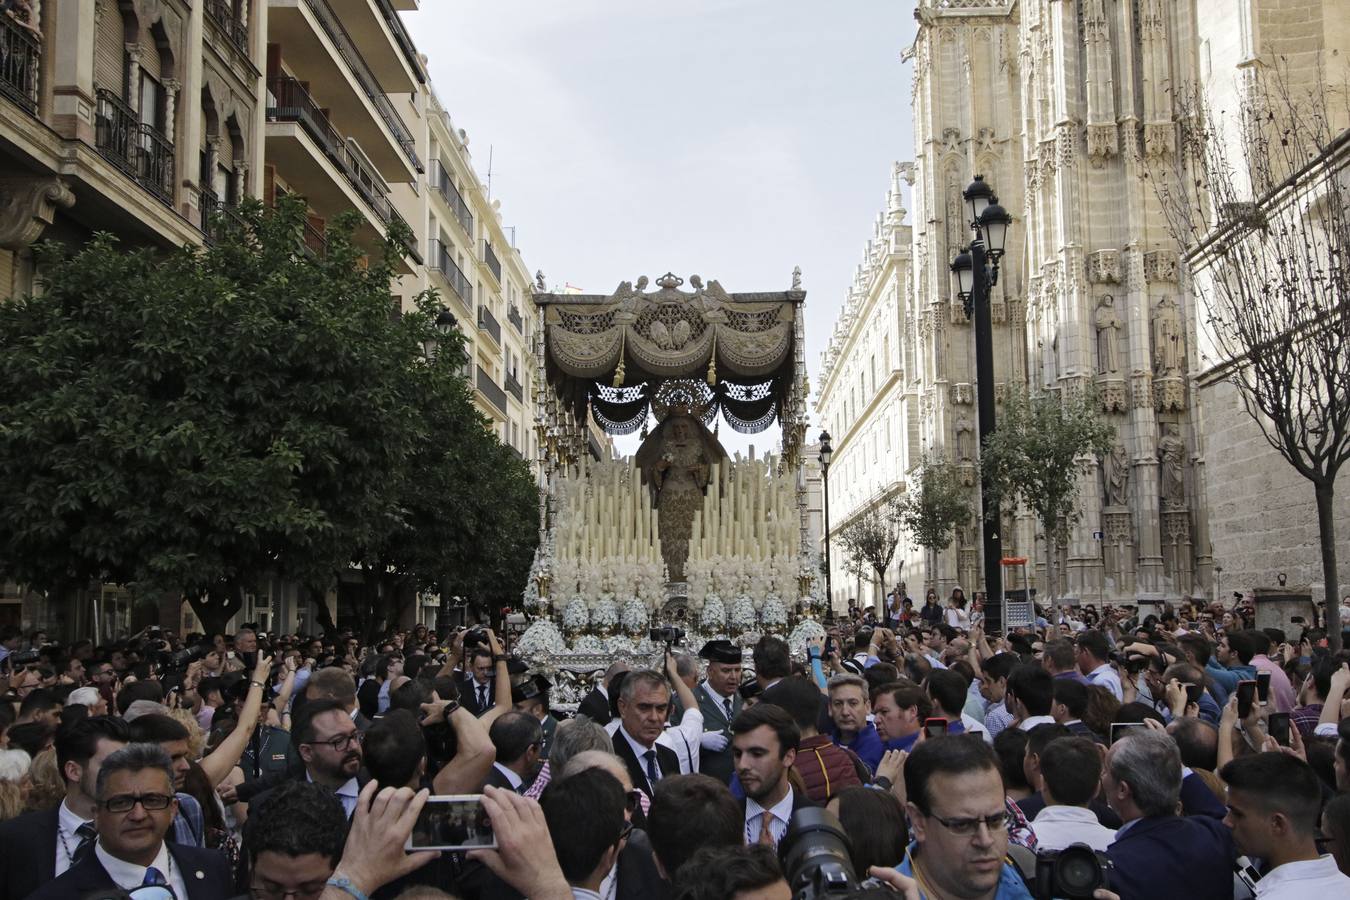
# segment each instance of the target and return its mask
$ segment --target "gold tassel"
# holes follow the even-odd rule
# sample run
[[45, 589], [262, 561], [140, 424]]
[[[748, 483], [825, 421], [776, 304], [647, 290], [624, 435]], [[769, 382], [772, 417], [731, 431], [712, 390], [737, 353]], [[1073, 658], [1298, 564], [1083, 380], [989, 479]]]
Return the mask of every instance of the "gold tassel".
[[623, 384], [625, 373], [625, 350], [626, 334], [621, 330], [621, 341], [620, 356], [613, 383], [614, 388], [620, 388]]
[[707, 383], [711, 386], [715, 386], [717, 382], [716, 357], [716, 331], [714, 331], [710, 359], [707, 376]]

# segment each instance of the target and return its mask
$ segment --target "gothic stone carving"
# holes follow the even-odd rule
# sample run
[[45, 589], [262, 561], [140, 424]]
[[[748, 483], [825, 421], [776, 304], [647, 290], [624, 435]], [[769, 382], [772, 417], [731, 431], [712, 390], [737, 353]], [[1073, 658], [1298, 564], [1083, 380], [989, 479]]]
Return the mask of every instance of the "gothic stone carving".
[[1118, 250], [1112, 249], [1106, 249], [1090, 253], [1087, 258], [1087, 272], [1088, 280], [1093, 283], [1119, 283], [1121, 279], [1120, 254]]
[[1131, 382], [1132, 408], [1137, 409], [1149, 409], [1152, 405], [1151, 376], [1144, 372], [1136, 372], [1132, 374]]
[[1157, 456], [1160, 462], [1160, 481], [1162, 505], [1164, 510], [1184, 510], [1186, 506], [1184, 481], [1185, 445], [1178, 433], [1178, 426], [1168, 423], [1157, 445]]
[[1098, 371], [1103, 375], [1116, 373], [1120, 370], [1118, 353], [1120, 318], [1114, 306], [1114, 298], [1109, 294], [1105, 294], [1101, 298], [1095, 312], [1095, 325], [1097, 334], [1098, 356]]
[[1127, 411], [1127, 395], [1125, 383], [1123, 379], [1116, 377], [1109, 378], [1104, 376], [1097, 379], [1098, 393], [1104, 413], [1123, 413]]
[[1159, 412], [1182, 412], [1185, 407], [1185, 397], [1184, 380], [1177, 376], [1164, 376], [1157, 379], [1153, 384], [1155, 410]]
[[1107, 160], [1117, 154], [1118, 148], [1117, 127], [1115, 123], [1089, 124], [1086, 129], [1087, 152], [1090, 163], [1093, 167], [1098, 169], [1102, 168]]
[[1128, 510], [1105, 512], [1103, 519], [1103, 528], [1110, 542], [1117, 544], [1127, 544], [1133, 541], [1133, 532], [1131, 516]]
[[1122, 443], [1117, 442], [1108, 453], [1103, 456], [1101, 461], [1103, 477], [1105, 505], [1109, 507], [1122, 507], [1128, 505], [1128, 487], [1130, 475], [1130, 463], [1126, 449]]
[[1175, 150], [1175, 126], [1169, 122], [1149, 123], [1144, 126], [1144, 136], [1145, 156], [1150, 159], [1162, 160], [1171, 156]]
[[0, 247], [15, 251], [23, 250], [37, 241], [46, 227], [52, 223], [57, 208], [69, 208], [75, 203], [75, 196], [63, 179], [54, 176], [46, 178], [12, 178], [0, 180]]
[[1181, 508], [1163, 512], [1162, 519], [1163, 531], [1168, 544], [1185, 544], [1190, 542], [1191, 537], [1190, 518], [1189, 511]]
[[1147, 281], [1152, 282], [1164, 282], [1175, 283], [1177, 279], [1177, 255], [1174, 250], [1163, 250], [1148, 251], [1144, 255], [1144, 274]]
[[1160, 376], [1173, 376], [1181, 374], [1184, 354], [1184, 339], [1179, 311], [1174, 300], [1170, 297], [1163, 297], [1155, 307], [1152, 322], [1153, 334], [1154, 373]]
[[974, 401], [974, 391], [972, 383], [955, 383], [951, 385], [951, 401], [953, 405], [971, 405]]

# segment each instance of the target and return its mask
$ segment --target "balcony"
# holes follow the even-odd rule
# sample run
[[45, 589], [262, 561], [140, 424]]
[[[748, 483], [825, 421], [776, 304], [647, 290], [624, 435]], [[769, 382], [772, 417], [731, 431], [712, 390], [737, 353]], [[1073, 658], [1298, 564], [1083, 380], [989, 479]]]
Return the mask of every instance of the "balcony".
[[507, 410], [507, 402], [505, 393], [492, 379], [482, 367], [477, 366], [475, 388], [505, 417]]
[[434, 160], [432, 164], [433, 168], [432, 174], [437, 192], [445, 201], [451, 210], [454, 218], [472, 241], [474, 223], [472, 214], [467, 204], [455, 186], [449, 174], [439, 160]]
[[523, 333], [523, 319], [519, 311], [515, 305], [511, 305], [508, 309], [507, 317], [508, 321], [515, 329], [519, 333]]
[[501, 341], [501, 326], [488, 308], [481, 304], [478, 308], [478, 326], [481, 331], [486, 331], [500, 347]]
[[104, 88], [96, 88], [97, 107], [96, 122], [96, 147], [103, 156], [162, 202], [173, 208], [174, 151], [172, 142], [163, 134], [149, 125], [141, 123], [136, 112], [115, 93]]
[[234, 47], [247, 57], [249, 53], [249, 42], [248, 29], [236, 13], [230, 0], [206, 0], [205, 9], [207, 16], [224, 35]]
[[418, 52], [399, 15], [387, 0], [327, 0], [333, 11], [355, 43], [364, 60], [385, 93], [402, 94], [416, 91], [418, 84], [425, 81], [425, 72], [418, 58]]
[[[336, 130], [324, 109], [320, 108], [303, 84], [291, 77], [268, 78], [268, 103], [266, 114], [268, 122], [297, 125], [341, 174], [350, 188], [364, 201], [375, 218], [386, 228], [395, 221], [406, 223], [391, 202], [385, 182], [361, 153]], [[351, 205], [324, 183], [329, 180], [325, 173], [312, 171], [314, 166], [305, 164], [309, 151], [285, 139], [289, 136], [269, 129], [267, 153], [296, 188], [307, 196], [316, 209], [328, 217]], [[410, 254], [421, 261], [414, 248]]]
[[505, 380], [505, 387], [507, 392], [514, 396], [516, 400], [523, 403], [523, 387], [514, 374], [508, 373]]
[[0, 94], [14, 102], [33, 115], [37, 108], [41, 57], [41, 43], [34, 34], [6, 15], [0, 14]]
[[226, 229], [242, 230], [246, 227], [243, 219], [233, 205], [223, 203], [213, 191], [203, 190], [200, 197], [201, 231], [208, 242], [214, 243]]
[[489, 270], [493, 275], [498, 285], [502, 284], [502, 267], [489, 241], [485, 239], [483, 242], [483, 260]]
[[283, 58], [293, 67], [295, 76], [314, 85], [322, 85], [324, 105], [333, 110], [334, 125], [357, 140], [384, 176], [390, 181], [411, 182], [425, 169], [416, 152], [416, 141], [388, 97], [388, 92], [409, 93], [415, 86], [410, 82], [387, 85], [375, 74], [328, 0], [268, 0], [268, 41], [282, 47]]
[[438, 239], [432, 239], [430, 243], [428, 267], [440, 273], [458, 299], [460, 299], [465, 309], [471, 312], [473, 308], [472, 286], [457, 265], [447, 247]]

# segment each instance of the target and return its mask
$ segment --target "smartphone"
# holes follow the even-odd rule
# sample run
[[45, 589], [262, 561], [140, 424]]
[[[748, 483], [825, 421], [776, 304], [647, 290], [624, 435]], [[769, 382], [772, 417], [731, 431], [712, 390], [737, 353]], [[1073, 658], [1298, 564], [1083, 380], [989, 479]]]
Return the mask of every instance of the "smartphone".
[[405, 845], [406, 850], [446, 850], [453, 851], [480, 848], [497, 848], [497, 843], [490, 819], [482, 805], [482, 794], [465, 795], [433, 795], [428, 798]]
[[1280, 746], [1290, 746], [1290, 733], [1291, 719], [1289, 713], [1272, 713], [1268, 716], [1267, 725], [1269, 735], [1274, 738]]
[[1269, 698], [1269, 691], [1271, 676], [1271, 672], [1258, 672], [1256, 679], [1256, 685], [1257, 697], [1261, 705], [1267, 705]]
[[948, 719], [941, 717], [930, 717], [925, 720], [924, 729], [926, 737], [931, 738], [935, 738], [946, 734], [948, 727]]
[[825, 639], [824, 645], [822, 653], [823, 657], [827, 659], [829, 658], [833, 651], [833, 639], [831, 636], [827, 635]]
[[1239, 681], [1237, 686], [1238, 708], [1239, 720], [1245, 720], [1250, 714], [1256, 696], [1257, 682], [1252, 680]]
[[1148, 727], [1143, 723], [1112, 723], [1110, 730], [1110, 738], [1111, 744], [1113, 744], [1128, 733], [1133, 729], [1145, 729]]
[[1188, 704], [1198, 704], [1204, 689], [1203, 685], [1197, 684], [1187, 683], [1183, 685], [1186, 691], [1187, 701]]

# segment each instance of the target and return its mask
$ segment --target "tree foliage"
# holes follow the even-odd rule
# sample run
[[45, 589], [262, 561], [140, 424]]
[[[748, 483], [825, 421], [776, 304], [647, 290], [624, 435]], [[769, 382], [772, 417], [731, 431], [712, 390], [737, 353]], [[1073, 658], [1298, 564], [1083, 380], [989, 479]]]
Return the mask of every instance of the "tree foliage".
[[844, 569], [884, 585], [885, 574], [893, 559], [904, 527], [905, 501], [902, 494], [887, 497], [867, 506], [846, 524], [835, 531], [834, 535], [844, 553]]
[[922, 460], [916, 489], [907, 496], [903, 517], [904, 524], [911, 536], [914, 546], [938, 552], [951, 544], [957, 526], [971, 519], [972, 507], [969, 490], [963, 485], [957, 467], [946, 458], [937, 454], [925, 454]]
[[[379, 257], [368, 261], [351, 239], [353, 216], [333, 224], [323, 256], [300, 253], [304, 204], [289, 197], [269, 212], [253, 201], [210, 249], [186, 247], [168, 254], [125, 249], [104, 233], [77, 251], [50, 243], [38, 249], [43, 292], [0, 306], [0, 508], [0, 569], [15, 580], [53, 593], [96, 580], [183, 593], [206, 626], [218, 630], [268, 577], [282, 577], [322, 594], [354, 562], [366, 564], [408, 527], [407, 497], [435, 506], [446, 521], [478, 528], [484, 500], [464, 511], [465, 492], [448, 493], [424, 471], [429, 442], [447, 436], [442, 419], [454, 418], [459, 462], [480, 459], [502, 449], [483, 426], [456, 371], [463, 354], [455, 343], [433, 364], [424, 359], [423, 340], [434, 333], [435, 298], [424, 295], [409, 314], [398, 316], [389, 286], [408, 234], [395, 232]], [[481, 563], [475, 557], [407, 553], [381, 561], [400, 579], [428, 583], [428, 565], [470, 568]], [[502, 461], [491, 477], [529, 478], [524, 466]], [[445, 480], [471, 482], [482, 475], [465, 466], [442, 474]], [[496, 546], [480, 550], [494, 567]], [[516, 526], [532, 537], [535, 520]]]
[[[1198, 93], [1184, 99], [1183, 153], [1172, 171], [1161, 170], [1153, 180], [1171, 232], [1200, 276], [1193, 281], [1203, 330], [1221, 364], [1268, 442], [1315, 489], [1328, 623], [1337, 622], [1339, 592], [1333, 507], [1335, 478], [1350, 456], [1350, 265], [1350, 186], [1345, 175], [1350, 163], [1350, 108], [1344, 88], [1329, 89], [1319, 69], [1294, 70], [1282, 57], [1252, 70], [1238, 115], [1212, 112]], [[1333, 652], [1340, 649], [1341, 628], [1330, 627], [1327, 640]]]
[[1032, 396], [1014, 390], [1005, 404], [996, 431], [985, 440], [981, 452], [982, 471], [989, 490], [1003, 502], [1021, 503], [1035, 513], [1045, 535], [1049, 589], [1054, 595], [1053, 550], [1078, 517], [1077, 502], [1083, 458], [1109, 452], [1116, 429], [1101, 419], [1096, 398], [1090, 393], [1062, 397], [1053, 392]]

